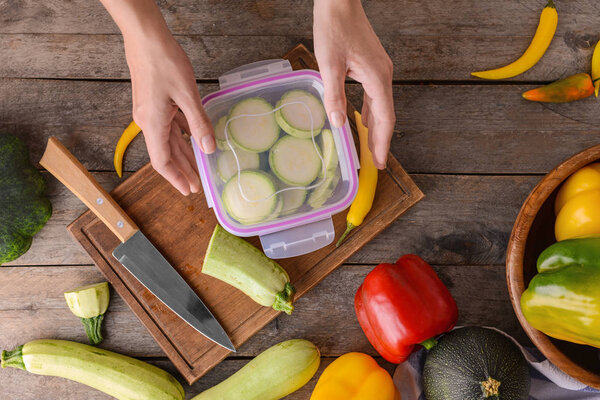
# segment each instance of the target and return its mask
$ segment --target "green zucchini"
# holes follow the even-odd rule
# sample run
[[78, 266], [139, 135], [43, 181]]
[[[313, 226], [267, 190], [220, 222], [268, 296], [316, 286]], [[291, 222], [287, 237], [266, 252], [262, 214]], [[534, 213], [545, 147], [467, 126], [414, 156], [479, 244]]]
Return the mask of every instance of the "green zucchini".
[[217, 173], [222, 180], [226, 182], [238, 172], [238, 165], [235, 157], [237, 154], [240, 170], [253, 169], [258, 169], [260, 166], [260, 158], [258, 153], [248, 152], [241, 149], [235, 149], [235, 154], [231, 151], [222, 151], [217, 157]]
[[294, 392], [309, 382], [318, 369], [320, 362], [320, 353], [317, 347], [311, 342], [300, 339], [293, 339], [274, 345], [260, 354], [226, 380], [192, 398], [192, 400], [278, 400]]
[[80, 287], [64, 293], [65, 299], [69, 308], [73, 314], [80, 318], [85, 328], [86, 333], [91, 344], [96, 345], [102, 342], [103, 339], [101, 333], [102, 322], [109, 305], [110, 297], [109, 287], [107, 281], [99, 283]]
[[315, 147], [315, 143], [310, 139], [300, 139], [293, 136], [285, 135], [274, 144], [269, 153], [269, 164], [272, 171], [280, 180], [289, 185], [296, 186], [306, 186], [316, 179], [322, 168], [322, 162]]
[[[240, 172], [238, 182], [238, 175], [233, 175], [223, 188], [222, 197], [225, 208], [231, 217], [243, 224], [253, 224], [267, 220], [275, 210], [279, 200], [279, 195], [275, 194], [276, 188], [272, 178], [267, 173], [257, 170], [246, 170]], [[244, 198], [240, 189], [240, 185], [244, 194], [246, 198]], [[247, 201], [246, 199], [252, 200], [256, 201]]]
[[258, 249], [245, 240], [231, 234], [217, 224], [211, 238], [206, 252], [202, 269], [203, 273], [218, 279], [235, 287], [243, 292], [261, 305], [291, 314], [294, 309], [293, 302], [295, 293], [295, 289], [290, 282], [289, 275], [279, 264], [267, 257]]
[[280, 130], [273, 113], [273, 106], [264, 99], [259, 97], [254, 97], [242, 100], [234, 105], [230, 110], [228, 117], [230, 120], [228, 127], [229, 136], [235, 143], [239, 147], [245, 150], [258, 153], [268, 150], [276, 142], [279, 137]]
[[34, 374], [66, 378], [86, 385], [101, 391], [120, 400], [183, 400], [185, 396], [183, 387], [173, 376], [159, 368], [133, 358], [88, 345], [69, 341], [44, 339], [31, 341], [11, 351], [1, 351], [1, 367], [19, 368]]
[[521, 351], [514, 342], [501, 333], [492, 329], [471, 326], [456, 329], [442, 336], [434, 347], [428, 352], [423, 371], [424, 392], [428, 400], [462, 400], [471, 399], [482, 400], [486, 399], [505, 400], [529, 400], [530, 380], [528, 365]]
[[[308, 139], [312, 137], [311, 132], [315, 136], [319, 135], [325, 123], [326, 115], [323, 105], [319, 99], [310, 93], [303, 90], [292, 90], [283, 94], [281, 98], [276, 105], [276, 108], [283, 106], [275, 112], [275, 118], [280, 127], [286, 132], [291, 135], [299, 138]], [[311, 117], [312, 116], [313, 130], [311, 131]], [[294, 103], [292, 102], [300, 102], [305, 105]], [[292, 103], [288, 105], [283, 104]]]

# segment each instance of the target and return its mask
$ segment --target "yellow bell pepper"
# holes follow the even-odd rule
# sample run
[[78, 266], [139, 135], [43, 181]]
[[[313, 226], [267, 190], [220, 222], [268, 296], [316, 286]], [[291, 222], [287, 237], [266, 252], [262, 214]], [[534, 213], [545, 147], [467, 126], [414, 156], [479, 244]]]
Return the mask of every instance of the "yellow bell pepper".
[[387, 371], [380, 367], [372, 357], [362, 353], [352, 352], [339, 357], [326, 368], [319, 379], [309, 400], [400, 400], [400, 396], [395, 387], [391, 377]]
[[558, 241], [583, 236], [594, 234], [600, 234], [600, 163], [595, 163], [582, 168], [569, 177], [563, 184], [557, 195], [555, 202], [555, 211], [557, 215], [555, 226], [555, 236]]
[[139, 133], [141, 129], [133, 120], [124, 131], [121, 136], [119, 140], [115, 149], [114, 158], [114, 166], [117, 173], [119, 177], [122, 177], [122, 169], [123, 157], [126, 150], [128, 146], [131, 142]]

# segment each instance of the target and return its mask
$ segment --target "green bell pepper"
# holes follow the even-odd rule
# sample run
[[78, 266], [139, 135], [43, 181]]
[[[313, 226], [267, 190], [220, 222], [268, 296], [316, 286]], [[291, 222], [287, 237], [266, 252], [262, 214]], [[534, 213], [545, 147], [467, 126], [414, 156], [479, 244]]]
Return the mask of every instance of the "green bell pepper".
[[537, 262], [538, 273], [531, 281], [521, 298], [521, 309], [528, 322], [535, 328], [554, 338], [577, 343], [600, 347], [600, 237], [591, 237], [565, 240], [552, 245], [541, 253]]

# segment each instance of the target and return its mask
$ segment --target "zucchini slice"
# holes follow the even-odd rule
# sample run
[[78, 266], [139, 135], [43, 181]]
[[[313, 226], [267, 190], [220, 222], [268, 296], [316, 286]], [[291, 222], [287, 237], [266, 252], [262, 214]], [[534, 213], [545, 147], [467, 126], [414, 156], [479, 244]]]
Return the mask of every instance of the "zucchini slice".
[[[239, 171], [233, 151], [224, 151], [219, 154], [217, 158], [217, 174], [225, 183]], [[241, 149], [236, 149], [234, 154], [238, 157], [240, 170], [253, 169], [258, 169], [260, 165], [260, 158], [258, 153], [248, 152]]]
[[230, 139], [234, 141], [237, 146], [245, 150], [258, 153], [268, 150], [276, 142], [279, 137], [280, 130], [275, 118], [272, 105], [264, 99], [259, 97], [254, 97], [242, 100], [234, 105], [230, 110], [228, 117], [229, 119], [238, 118], [230, 121], [228, 127]]
[[[225, 133], [225, 127], [227, 120], [227, 116], [222, 116], [218, 121], [214, 128], [216, 145], [218, 149], [224, 151], [231, 150], [228, 144], [227, 139]], [[230, 144], [235, 145], [233, 141], [230, 136]]]
[[327, 176], [322, 184], [313, 190], [310, 195], [307, 202], [313, 209], [319, 208], [324, 205], [334, 192], [336, 188], [340, 178], [339, 174], [333, 173]]
[[[276, 209], [279, 199], [279, 195], [274, 195], [276, 191], [276, 187], [271, 177], [267, 174], [258, 170], [246, 170], [240, 172], [238, 185], [238, 174], [234, 175], [225, 185], [222, 194], [223, 203], [228, 213], [235, 219], [243, 224], [252, 224], [260, 222], [269, 218]], [[240, 191], [240, 186], [247, 199], [257, 201], [247, 201], [242, 195]]]
[[309, 92], [302, 90], [292, 90], [283, 94], [281, 98], [277, 103], [276, 108], [287, 103], [296, 102], [300, 102], [305, 103], [306, 107], [301, 104], [291, 104], [283, 107], [275, 112], [275, 117], [279, 125], [284, 131], [293, 136], [300, 138], [311, 138], [311, 114], [312, 117], [314, 136], [319, 135], [325, 123], [326, 115], [324, 107], [320, 100]]
[[299, 189], [284, 190], [280, 195], [282, 199], [282, 204], [281, 215], [288, 215], [292, 213], [301, 207], [304, 203], [306, 199], [307, 195], [307, 191], [303, 189]]
[[317, 177], [322, 168], [322, 162], [315, 148], [315, 145], [311, 139], [302, 139], [292, 136], [286, 135], [279, 140], [271, 149], [269, 153], [269, 162], [272, 172], [282, 181], [287, 184], [294, 186], [307, 186]]
[[[324, 163], [325, 168], [329, 174], [333, 174], [337, 167], [338, 163], [338, 155], [334, 140], [332, 131], [328, 129], [323, 129], [321, 137], [323, 142], [322, 147], [322, 152]], [[318, 176], [321, 178], [324, 176], [322, 168]]]

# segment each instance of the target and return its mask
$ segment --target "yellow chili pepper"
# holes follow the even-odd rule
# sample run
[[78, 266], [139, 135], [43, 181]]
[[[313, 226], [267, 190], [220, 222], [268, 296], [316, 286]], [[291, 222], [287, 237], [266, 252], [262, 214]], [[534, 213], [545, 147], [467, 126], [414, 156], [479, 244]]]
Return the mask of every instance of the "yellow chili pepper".
[[347, 228], [336, 244], [337, 248], [350, 231], [361, 224], [371, 208], [373, 202], [377, 184], [378, 175], [378, 171], [373, 162], [372, 154], [368, 147], [368, 129], [362, 124], [361, 114], [355, 111], [355, 117], [360, 143], [360, 161], [359, 184], [357, 193], [347, 215]]
[[116, 146], [114, 156], [114, 166], [117, 173], [119, 177], [122, 177], [122, 169], [123, 157], [126, 150], [128, 146], [141, 130], [141, 129], [133, 120], [122, 134]]
[[400, 396], [395, 387], [392, 379], [388, 372], [379, 366], [371, 356], [361, 353], [352, 352], [342, 355], [330, 364], [322, 373], [309, 400], [400, 400]]
[[600, 88], [600, 80], [599, 82], [600, 76], [600, 39], [596, 45], [593, 53], [592, 62], [592, 80], [594, 81], [595, 91], [595, 96], [598, 97]]
[[557, 195], [555, 202], [555, 211], [557, 215], [555, 223], [555, 236], [558, 241], [578, 237], [596, 234], [600, 234], [600, 163], [595, 163], [582, 168], [569, 177], [563, 184]]
[[550, 44], [555, 33], [558, 21], [558, 15], [553, 0], [549, 0], [541, 14], [539, 24], [535, 34], [529, 46], [522, 56], [512, 63], [501, 68], [485, 71], [473, 72], [472, 75], [484, 79], [502, 79], [514, 77], [526, 71], [534, 66], [543, 56]]

